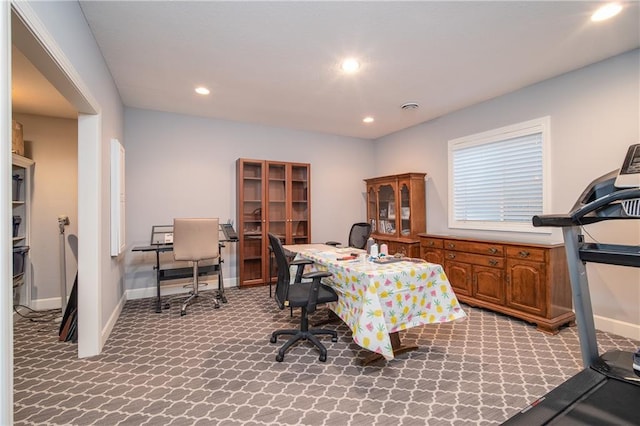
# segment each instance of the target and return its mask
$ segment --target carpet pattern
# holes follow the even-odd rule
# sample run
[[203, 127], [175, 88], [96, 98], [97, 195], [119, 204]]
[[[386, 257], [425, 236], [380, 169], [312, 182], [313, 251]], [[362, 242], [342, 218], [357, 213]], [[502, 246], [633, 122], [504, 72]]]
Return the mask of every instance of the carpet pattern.
[[[462, 305], [469, 318], [461, 322], [416, 327], [401, 333], [403, 343], [419, 345], [419, 349], [366, 367], [358, 363], [368, 353], [352, 342], [350, 330], [343, 324], [327, 325], [338, 330], [339, 342], [321, 338], [328, 350], [327, 363], [319, 362], [317, 350], [304, 341], [289, 350], [281, 364], [274, 359], [281, 342], [269, 344], [272, 330], [298, 327], [299, 315], [279, 310], [265, 287], [227, 290], [228, 303], [216, 310], [206, 298], [187, 308], [187, 315], [181, 318], [179, 303], [157, 315], [153, 299], [128, 300], [101, 355], [86, 359], [77, 359], [77, 345], [57, 341], [57, 324], [48, 325], [16, 317], [14, 328], [14, 425], [490, 425], [499, 424], [582, 369], [576, 328], [564, 328], [555, 336], [543, 334], [529, 324], [502, 315]], [[597, 332], [601, 352], [612, 349], [635, 350], [639, 342], [606, 333]], [[312, 318], [319, 319], [327, 313], [319, 311]]]

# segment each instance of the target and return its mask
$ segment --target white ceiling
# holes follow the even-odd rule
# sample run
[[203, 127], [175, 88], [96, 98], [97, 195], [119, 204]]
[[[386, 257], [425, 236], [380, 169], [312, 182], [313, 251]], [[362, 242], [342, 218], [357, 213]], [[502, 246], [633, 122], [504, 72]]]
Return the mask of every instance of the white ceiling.
[[13, 112], [65, 118], [77, 118], [77, 111], [56, 89], [18, 48], [14, 45], [12, 48], [12, 106]]
[[[373, 139], [495, 97], [630, 50], [640, 47], [640, 3], [625, 3], [623, 13], [608, 21], [593, 24], [589, 19], [599, 2], [566, 1], [486, 2], [311, 1], [201, 2], [79, 1], [126, 106]], [[337, 66], [344, 56], [354, 56], [364, 64], [357, 75], [344, 75]], [[194, 93], [196, 85], [208, 86], [212, 93], [205, 98]], [[408, 101], [420, 104], [418, 110], [404, 111], [399, 107]], [[367, 114], [375, 117], [376, 122], [366, 125], [361, 122]]]

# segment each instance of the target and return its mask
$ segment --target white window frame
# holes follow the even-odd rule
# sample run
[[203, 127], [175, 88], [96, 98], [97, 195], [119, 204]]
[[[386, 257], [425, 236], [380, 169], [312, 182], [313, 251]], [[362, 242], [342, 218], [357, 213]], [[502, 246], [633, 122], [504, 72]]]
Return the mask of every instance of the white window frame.
[[547, 214], [552, 210], [550, 189], [551, 185], [550, 174], [551, 166], [548, 152], [551, 141], [550, 130], [550, 116], [543, 117], [479, 133], [455, 139], [448, 141], [448, 228], [494, 231], [519, 232], [528, 232], [542, 234], [550, 234], [549, 228], [535, 228], [530, 221], [528, 223], [511, 221], [481, 221], [459, 220], [455, 219], [454, 202], [454, 179], [453, 154], [458, 149], [504, 141], [512, 138], [541, 133], [542, 143], [542, 214]]

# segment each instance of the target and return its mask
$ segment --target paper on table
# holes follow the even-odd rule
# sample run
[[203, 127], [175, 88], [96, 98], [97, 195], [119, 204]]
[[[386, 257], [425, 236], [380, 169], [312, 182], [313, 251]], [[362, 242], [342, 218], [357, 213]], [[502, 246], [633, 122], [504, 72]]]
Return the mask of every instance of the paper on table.
[[343, 247], [335, 250], [336, 253], [341, 253], [339, 254], [345, 253], [349, 253], [349, 254], [354, 251], [354, 249], [349, 247]]

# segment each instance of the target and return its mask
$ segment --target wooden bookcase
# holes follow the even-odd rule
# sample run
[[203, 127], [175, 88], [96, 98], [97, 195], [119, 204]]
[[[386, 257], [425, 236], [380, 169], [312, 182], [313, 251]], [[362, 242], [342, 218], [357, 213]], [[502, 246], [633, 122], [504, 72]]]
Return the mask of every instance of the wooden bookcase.
[[275, 264], [269, 261], [270, 252], [267, 232], [277, 235], [284, 244], [306, 244], [310, 242], [311, 217], [310, 194], [310, 164], [256, 160], [240, 158], [237, 162], [237, 226], [239, 237], [238, 254], [239, 286], [253, 286], [266, 284], [270, 280], [275, 280], [275, 271], [270, 269]]
[[367, 190], [367, 219], [372, 225], [372, 236], [378, 244], [387, 244], [390, 254], [401, 253], [407, 256], [420, 257], [420, 241], [417, 233], [426, 232], [425, 173], [406, 173], [402, 174], [365, 179]]

